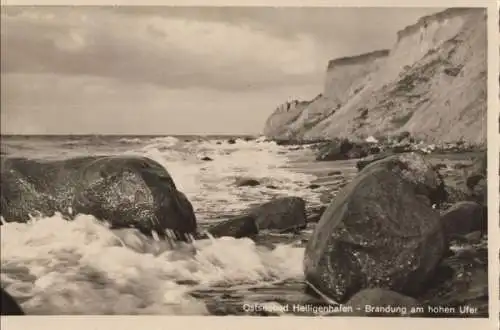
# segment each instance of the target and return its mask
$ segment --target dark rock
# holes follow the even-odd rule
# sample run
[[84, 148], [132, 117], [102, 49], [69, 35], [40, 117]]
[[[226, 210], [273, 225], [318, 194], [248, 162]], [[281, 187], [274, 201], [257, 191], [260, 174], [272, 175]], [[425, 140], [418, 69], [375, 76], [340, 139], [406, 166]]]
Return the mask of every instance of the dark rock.
[[485, 179], [483, 174], [472, 174], [467, 177], [466, 184], [469, 189], [473, 190], [475, 186], [479, 184], [481, 180]]
[[305, 202], [302, 198], [296, 197], [283, 197], [279, 198], [276, 198], [264, 204], [254, 207], [247, 211], [247, 215], [253, 216], [259, 230], [268, 229], [281, 231], [281, 232], [303, 228], [306, 226], [306, 213]]
[[447, 167], [447, 165], [442, 163], [439, 163], [433, 166], [435, 167], [432, 167], [436, 170], [446, 169]]
[[444, 233], [448, 240], [456, 235], [464, 235], [478, 230], [484, 233], [487, 233], [487, 217], [486, 208], [475, 202], [469, 201], [464, 201], [455, 204], [441, 215], [441, 221]]
[[355, 145], [347, 139], [340, 140], [335, 140], [327, 144], [322, 146], [318, 151], [317, 155], [316, 160], [321, 161], [327, 161], [342, 160], [349, 159], [348, 153]]
[[237, 238], [248, 237], [252, 237], [258, 234], [258, 229], [254, 217], [245, 215], [222, 221], [216, 224], [207, 229], [207, 230], [212, 236], [217, 237], [228, 236]]
[[1, 213], [7, 222], [16, 221], [21, 222], [28, 221], [31, 215], [39, 215], [50, 216], [57, 212], [70, 219], [77, 214], [90, 214], [101, 220], [109, 222], [112, 228], [123, 228], [134, 227], [149, 236], [154, 229], [161, 238], [166, 236], [165, 230], [172, 230], [176, 239], [187, 240], [187, 235], [196, 232], [197, 224], [191, 203], [187, 199], [178, 189], [166, 169], [151, 159], [143, 157], [117, 156], [92, 156], [56, 161], [38, 161], [21, 158], [2, 159], [1, 174]]
[[356, 166], [358, 170], [359, 171], [360, 171], [369, 164], [373, 163], [374, 162], [385, 158], [390, 156], [395, 155], [392, 153], [383, 153], [375, 155], [370, 155], [361, 159], [357, 161]]
[[369, 149], [369, 154], [377, 154], [381, 152], [383, 150], [378, 146], [371, 146]]
[[254, 179], [250, 178], [240, 178], [236, 180], [235, 185], [239, 187], [246, 186], [256, 186], [260, 185], [260, 182]]
[[316, 184], [311, 184], [307, 187], [310, 189], [314, 189], [313, 190], [321, 187], [320, 185]]
[[216, 143], [217, 145], [221, 145], [223, 143], [221, 141], [217, 141]]
[[228, 139], [227, 142], [229, 144], [235, 144], [236, 142], [236, 140], [232, 138], [230, 139]]
[[[450, 274], [446, 276], [435, 286], [429, 286], [428, 290], [420, 296], [416, 297], [421, 303], [430, 306], [445, 306], [454, 308], [454, 312], [450, 313], [432, 313], [431, 316], [436, 317], [488, 317], [488, 302], [489, 298], [488, 283], [488, 250], [485, 243], [483, 247], [477, 246], [448, 257], [442, 261], [439, 267], [441, 269], [451, 269]], [[477, 312], [473, 314], [460, 313], [460, 307], [466, 306], [477, 308]]]
[[[377, 288], [363, 290], [357, 293], [345, 304], [352, 307], [355, 313], [351, 316], [382, 316], [386, 317], [405, 316], [424, 316], [425, 313], [412, 313], [412, 308], [418, 307], [420, 305], [416, 299], [388, 290]], [[376, 311], [373, 307], [379, 308], [385, 308], [385, 310]]]
[[0, 315], [26, 315], [20, 306], [12, 296], [3, 288], [1, 288], [1, 298], [0, 311]]
[[342, 173], [342, 171], [338, 170], [334, 170], [336, 171], [332, 171], [327, 174], [329, 176], [337, 175], [341, 175]]
[[449, 68], [446, 68], [443, 70], [445, 74], [449, 75], [450, 76], [456, 77], [460, 72], [462, 68], [460, 67], [453, 67]]
[[483, 205], [487, 205], [487, 154], [485, 150], [481, 155], [476, 158], [470, 170], [466, 180], [466, 185], [473, 199], [474, 200]]
[[305, 275], [307, 282], [325, 295], [338, 302], [343, 303], [360, 290], [372, 287], [377, 287], [394, 291], [411, 296], [422, 291], [445, 252], [445, 244], [438, 212], [430, 208], [435, 190], [439, 190], [441, 182], [432, 167], [417, 153], [393, 156], [369, 165], [345, 188], [338, 194], [323, 214], [312, 235], [306, 248], [304, 260]]
[[206, 156], [200, 159], [203, 161], [212, 161], [214, 160], [210, 157]]
[[362, 158], [367, 156], [368, 154], [366, 146], [359, 145], [355, 145], [348, 151], [346, 155], [346, 159], [357, 159]]
[[278, 189], [278, 187], [274, 185], [266, 185], [266, 188], [271, 189]]
[[392, 152], [397, 154], [400, 153], [404, 153], [411, 152], [412, 150], [411, 144], [407, 143], [408, 144], [397, 145], [392, 147]]

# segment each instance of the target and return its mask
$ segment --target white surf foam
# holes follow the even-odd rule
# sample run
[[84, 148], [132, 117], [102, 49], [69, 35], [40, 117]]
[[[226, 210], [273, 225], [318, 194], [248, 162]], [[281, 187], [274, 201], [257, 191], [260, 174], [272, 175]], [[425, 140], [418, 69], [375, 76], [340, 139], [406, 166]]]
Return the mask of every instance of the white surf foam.
[[29, 314], [208, 314], [204, 303], [190, 296], [189, 292], [194, 289], [247, 284], [254, 284], [302, 277], [303, 248], [280, 245], [273, 250], [255, 245], [252, 240], [227, 238], [211, 239], [195, 242], [196, 253], [185, 244], [173, 250], [164, 243], [148, 239], [134, 229], [112, 231], [97, 222], [92, 216], [80, 215], [72, 222], [65, 221], [58, 215], [49, 218], [35, 219], [29, 224], [9, 223], [1, 226], [1, 282], [11, 294], [22, 302], [22, 307]]

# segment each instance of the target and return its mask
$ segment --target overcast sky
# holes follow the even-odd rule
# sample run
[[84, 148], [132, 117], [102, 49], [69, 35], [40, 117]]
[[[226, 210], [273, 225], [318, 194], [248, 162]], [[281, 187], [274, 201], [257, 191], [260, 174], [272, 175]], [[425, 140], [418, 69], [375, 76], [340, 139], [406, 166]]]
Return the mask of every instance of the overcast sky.
[[267, 118], [278, 105], [288, 100], [312, 98], [322, 91], [326, 64], [331, 59], [392, 47], [396, 39], [396, 32], [424, 16], [440, 10], [436, 8], [409, 9], [358, 8], [180, 7], [3, 7], [1, 15], [1, 129], [4, 134], [213, 134], [260, 133]]

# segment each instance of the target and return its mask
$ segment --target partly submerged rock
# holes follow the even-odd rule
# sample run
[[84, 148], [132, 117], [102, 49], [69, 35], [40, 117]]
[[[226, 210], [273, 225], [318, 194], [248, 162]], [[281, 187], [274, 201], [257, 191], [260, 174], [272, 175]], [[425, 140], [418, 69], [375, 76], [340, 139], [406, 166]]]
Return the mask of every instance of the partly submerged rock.
[[367, 142], [361, 143], [357, 143], [350, 141], [347, 139], [342, 139], [338, 140], [334, 140], [328, 143], [323, 145], [318, 151], [316, 158], [316, 160], [321, 161], [328, 161], [343, 160], [361, 158], [367, 156], [371, 150], [375, 150], [371, 144]]
[[445, 252], [445, 244], [438, 212], [431, 208], [436, 191], [440, 189], [441, 183], [439, 178], [422, 156], [415, 154], [403, 154], [370, 164], [346, 187], [338, 194], [323, 214], [310, 239], [306, 248], [304, 262], [306, 281], [316, 290], [338, 302], [344, 302], [360, 290], [375, 287], [379, 287], [411, 296], [422, 291]]
[[1, 315], [26, 315], [20, 306], [12, 296], [3, 288], [2, 287], [0, 291], [1, 295], [0, 314]]
[[189, 234], [195, 233], [197, 228], [196, 218], [191, 204], [184, 194], [178, 190], [172, 178], [164, 167], [149, 158], [128, 156], [93, 156], [54, 161], [38, 161], [22, 158], [2, 159], [1, 178], [1, 214], [7, 222], [14, 221], [24, 222], [29, 220], [31, 216], [39, 215], [50, 216], [57, 212], [70, 219], [77, 214], [89, 214], [109, 223], [112, 228], [120, 228], [135, 227], [148, 236], [154, 230], [161, 236], [170, 236], [174, 239], [188, 240]]
[[469, 170], [466, 182], [467, 187], [471, 195], [472, 199], [483, 205], [488, 205], [487, 196], [487, 152], [485, 151], [476, 158], [472, 166]]
[[254, 218], [259, 230], [267, 229], [272, 230], [285, 231], [303, 228], [306, 226], [306, 203], [301, 197], [282, 197], [280, 198], [276, 198], [268, 202], [250, 209], [250, 210], [246, 213]]
[[239, 187], [247, 186], [251, 186], [251, 187], [260, 185], [260, 183], [258, 180], [251, 178], [239, 178], [235, 181], [235, 185]]
[[254, 217], [248, 215], [244, 215], [221, 221], [207, 229], [207, 230], [212, 236], [217, 237], [228, 236], [237, 238], [248, 237], [252, 237], [258, 234], [259, 231], [255, 221]]
[[477, 231], [485, 233], [487, 232], [487, 215], [486, 208], [473, 201], [463, 201], [455, 204], [444, 212], [441, 216], [441, 222], [443, 227], [444, 233], [448, 240], [457, 235], [465, 235], [472, 232]]

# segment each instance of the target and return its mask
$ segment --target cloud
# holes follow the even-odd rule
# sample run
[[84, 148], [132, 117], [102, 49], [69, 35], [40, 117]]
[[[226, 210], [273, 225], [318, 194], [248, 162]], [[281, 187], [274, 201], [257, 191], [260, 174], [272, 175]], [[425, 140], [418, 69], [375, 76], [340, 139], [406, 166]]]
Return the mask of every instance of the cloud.
[[301, 84], [318, 79], [325, 66], [325, 59], [317, 40], [306, 34], [299, 34], [285, 38], [280, 38], [261, 30], [244, 25], [236, 25], [213, 21], [206, 22], [183, 18], [167, 17], [157, 14], [133, 16], [96, 8], [74, 9], [68, 7], [55, 9], [33, 8], [17, 13], [2, 12], [2, 47], [6, 51], [2, 59], [2, 72], [36, 72], [95, 75], [133, 81], [151, 83], [178, 88], [197, 86], [225, 89], [258, 88], [280, 85], [285, 81], [289, 84]]
[[325, 68], [329, 59], [390, 47], [395, 40], [397, 30], [415, 22], [418, 17], [440, 9], [279, 8], [263, 7], [242, 8], [212, 7], [66, 7], [1, 7], [1, 50], [2, 94], [1, 129], [3, 133], [40, 134], [147, 134], [254, 133], [261, 131], [268, 116], [280, 103], [295, 99], [311, 99], [322, 91]]

